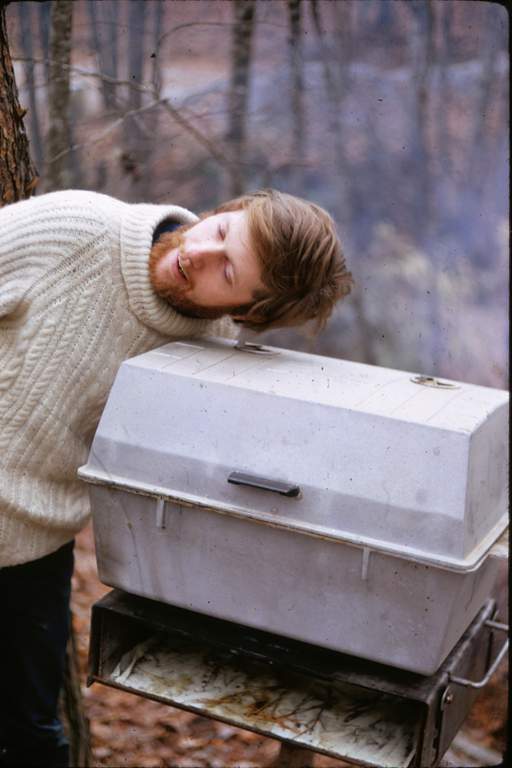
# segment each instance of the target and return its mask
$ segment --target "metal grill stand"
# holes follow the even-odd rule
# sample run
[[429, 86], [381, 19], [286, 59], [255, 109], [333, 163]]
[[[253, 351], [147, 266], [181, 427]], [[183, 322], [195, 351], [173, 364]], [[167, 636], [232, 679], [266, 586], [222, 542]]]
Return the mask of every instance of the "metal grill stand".
[[388, 768], [437, 766], [466, 716], [479, 690], [506, 652], [505, 645], [498, 652], [496, 636], [505, 626], [494, 621], [495, 603], [489, 599], [436, 675], [425, 677], [314, 646], [113, 590], [93, 606], [88, 683], [99, 682], [280, 740], [291, 747], [284, 750], [279, 764], [283, 766], [286, 752], [289, 765], [307, 764], [307, 756], [301, 758], [297, 748], [311, 750], [361, 765]]

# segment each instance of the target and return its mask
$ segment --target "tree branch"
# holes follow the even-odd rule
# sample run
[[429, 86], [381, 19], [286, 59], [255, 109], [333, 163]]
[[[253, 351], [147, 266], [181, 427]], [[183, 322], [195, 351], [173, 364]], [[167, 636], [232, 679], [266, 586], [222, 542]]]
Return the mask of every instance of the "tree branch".
[[127, 111], [105, 129], [96, 137], [87, 141], [73, 145], [60, 152], [48, 160], [47, 163], [50, 164], [55, 162], [65, 155], [71, 153], [76, 150], [89, 146], [99, 142], [121, 125], [125, 119], [152, 109], [162, 103], [162, 100], [158, 100], [137, 109]]

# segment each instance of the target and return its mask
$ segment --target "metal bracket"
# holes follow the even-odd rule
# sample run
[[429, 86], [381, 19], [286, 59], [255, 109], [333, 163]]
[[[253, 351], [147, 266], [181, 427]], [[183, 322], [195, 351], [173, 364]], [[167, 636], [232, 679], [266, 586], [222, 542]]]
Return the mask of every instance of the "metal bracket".
[[449, 704], [453, 701], [454, 696], [452, 691], [449, 685], [448, 685], [445, 690], [441, 698], [440, 707], [441, 711], [444, 711]]
[[[463, 675], [473, 674], [475, 676], [487, 675], [491, 660], [492, 631], [496, 605], [494, 601], [489, 600], [480, 616], [480, 620], [472, 623], [459, 644], [450, 655], [438, 672], [443, 680], [433, 707], [435, 711], [435, 735], [430, 743], [432, 747], [427, 752], [423, 750], [422, 758], [418, 766], [428, 765], [437, 766], [465, 719], [479, 692], [471, 686], [457, 684], [458, 679], [464, 680]], [[461, 677], [454, 677], [457, 672]]]
[[370, 549], [367, 547], [363, 547], [362, 552], [362, 557], [361, 580], [368, 580], [368, 572], [370, 553]]
[[[509, 644], [509, 640], [507, 638], [497, 655], [494, 661], [488, 669], [481, 680], [477, 681], [472, 681], [466, 678], [454, 676], [449, 672], [449, 677], [451, 682], [459, 685], [476, 689], [483, 688], [489, 681], [501, 662], [508, 650]], [[491, 620], [490, 619], [485, 621], [484, 625], [496, 630], [508, 633], [509, 629], [509, 625]]]
[[159, 529], [165, 529], [166, 525], [165, 524], [165, 506], [166, 500], [160, 497], [156, 501], [156, 527]]

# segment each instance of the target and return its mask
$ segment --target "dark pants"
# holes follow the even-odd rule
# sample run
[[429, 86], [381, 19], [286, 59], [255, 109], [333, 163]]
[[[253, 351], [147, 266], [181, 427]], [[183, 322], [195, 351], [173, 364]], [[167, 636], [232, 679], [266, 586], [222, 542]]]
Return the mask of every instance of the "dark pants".
[[32, 766], [54, 768], [68, 765], [68, 744], [57, 716], [59, 694], [62, 684], [70, 618], [69, 602], [70, 598], [74, 542], [70, 542], [54, 553], [29, 563], [0, 569], [0, 766]]

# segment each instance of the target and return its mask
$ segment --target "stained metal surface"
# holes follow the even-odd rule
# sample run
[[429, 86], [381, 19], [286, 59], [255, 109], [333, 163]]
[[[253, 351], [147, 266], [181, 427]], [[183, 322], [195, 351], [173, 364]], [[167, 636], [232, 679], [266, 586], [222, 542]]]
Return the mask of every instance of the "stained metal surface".
[[452, 392], [412, 385], [407, 373], [282, 350], [270, 350], [273, 356], [250, 354], [215, 340], [173, 342], [122, 364], [96, 433], [87, 464], [78, 475], [89, 483], [100, 578], [104, 583], [138, 595], [426, 675], [434, 674], [484, 603], [491, 590], [499, 566], [489, 552], [506, 526], [507, 392], [465, 384]]
[[[192, 509], [199, 509], [225, 516], [248, 521], [252, 523], [331, 542], [335, 542], [356, 548], [363, 548], [399, 559], [420, 564], [431, 565], [441, 570], [457, 573], [471, 573], [479, 569], [487, 557], [493, 554], [496, 547], [496, 556], [507, 557], [508, 553], [502, 547], [498, 550], [498, 542], [508, 535], [507, 521], [500, 521], [462, 563], [459, 559], [426, 554], [418, 549], [385, 543], [370, 536], [353, 535], [349, 538], [328, 527], [311, 523], [306, 524], [296, 519], [281, 519], [268, 514], [233, 505], [212, 503], [211, 499], [184, 492], [174, 493], [160, 485], [150, 484], [98, 469], [91, 470], [85, 464], [77, 472], [78, 477], [89, 484], [153, 499], [159, 503], [168, 502]], [[93, 517], [97, 510], [93, 503]]]
[[[272, 348], [272, 359], [234, 350], [233, 345], [209, 339], [187, 344], [176, 342], [126, 361], [120, 368], [99, 425], [88, 462], [80, 476], [89, 481], [109, 475], [147, 488], [160, 488], [162, 497], [196, 498], [226, 513], [234, 509], [303, 530], [324, 533], [358, 544], [363, 538], [370, 547], [388, 546], [411, 556], [437, 559], [464, 569], [474, 566], [476, 551], [490, 548], [507, 522], [506, 470], [508, 443], [507, 423], [508, 393], [467, 384], [452, 391], [412, 385], [408, 373]], [[232, 470], [264, 477], [275, 477], [303, 488], [302, 499], [275, 498], [256, 489], [231, 485], [226, 479]], [[179, 409], [165, 407], [170, 401], [181, 404]]]
[[295, 745], [358, 762], [362, 765], [395, 768], [409, 765], [414, 753], [414, 736], [417, 714], [410, 704], [385, 694], [373, 692], [341, 683], [328, 684], [295, 675], [269, 672], [269, 667], [255, 661], [239, 660], [236, 651], [223, 651], [191, 646], [189, 639], [173, 639], [171, 646], [169, 636], [157, 635], [139, 644], [123, 655], [110, 676], [110, 681], [119, 686], [246, 728], [277, 738], [293, 741]]
[[490, 592], [499, 564], [488, 557], [477, 571], [460, 574], [392, 557], [369, 548], [365, 557], [363, 549], [254, 522], [204, 507], [165, 502], [165, 529], [154, 522], [159, 508], [156, 499], [95, 484], [90, 491], [96, 513], [94, 524], [99, 577], [105, 583], [137, 595], [300, 640], [427, 675], [433, 674], [453, 647]]
[[214, 339], [189, 343], [175, 342], [122, 363], [93, 441], [87, 465], [78, 474], [89, 483], [99, 574], [104, 583], [138, 595], [426, 675], [436, 671], [486, 601], [499, 567], [489, 552], [508, 523], [506, 486], [508, 393], [467, 384], [452, 392], [412, 385], [408, 373], [271, 348], [272, 359], [258, 356], [264, 348], [249, 344], [252, 355]]
[[88, 685], [96, 681], [227, 722], [294, 744], [359, 764], [372, 766], [407, 765], [423, 768], [436, 765], [453, 740], [478, 692], [450, 683], [453, 674], [479, 676], [497, 652], [489, 646], [489, 622], [495, 611], [495, 602], [489, 600], [436, 675], [426, 677], [360, 659], [113, 590], [93, 606]]

